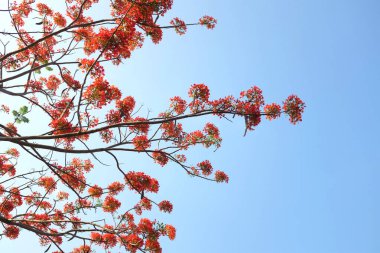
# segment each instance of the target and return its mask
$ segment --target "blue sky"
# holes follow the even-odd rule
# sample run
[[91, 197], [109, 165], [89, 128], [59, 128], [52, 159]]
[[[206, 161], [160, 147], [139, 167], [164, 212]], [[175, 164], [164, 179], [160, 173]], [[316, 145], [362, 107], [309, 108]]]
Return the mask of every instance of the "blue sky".
[[[140, 168], [159, 178], [161, 187], [160, 197], [171, 200], [174, 204], [174, 212], [170, 215], [159, 215], [160, 219], [177, 227], [177, 238], [174, 242], [163, 240], [164, 252], [174, 253], [207, 252], [290, 253], [380, 253], [380, 207], [379, 203], [380, 157], [379, 140], [380, 118], [378, 110], [380, 71], [380, 34], [379, 1], [327, 0], [312, 1], [290, 0], [245, 0], [225, 1], [177, 0], [172, 11], [168, 15], [168, 19], [177, 16], [191, 22], [206, 14], [212, 15], [218, 19], [218, 27], [212, 32], [199, 27], [191, 27], [186, 35], [181, 37], [168, 30], [160, 46], [147, 43], [126, 64], [106, 72], [111, 80], [122, 87], [124, 95], [132, 95], [155, 115], [166, 108], [169, 98], [177, 95], [186, 96], [190, 84], [203, 82], [210, 87], [212, 98], [233, 94], [238, 95], [240, 91], [256, 85], [262, 88], [267, 102], [280, 102], [292, 93], [299, 95], [307, 104], [303, 122], [295, 127], [284, 118], [273, 122], [266, 122], [243, 138], [244, 126], [242, 119], [237, 119], [232, 123], [221, 120], [215, 123], [220, 127], [223, 138], [222, 148], [215, 152], [195, 149], [190, 156], [194, 162], [207, 159], [230, 175], [230, 184], [216, 184], [188, 177], [183, 171], [173, 165], [163, 168], [151, 164], [143, 158], [130, 160], [125, 163], [135, 170]], [[16, 253], [19, 246], [2, 240], [2, 247]], [[190, 121], [191, 127], [202, 127], [202, 122]]]
[[[237, 119], [233, 124], [225, 121], [218, 122], [224, 138], [223, 147], [216, 152], [195, 152], [194, 159], [206, 157], [230, 174], [231, 182], [227, 185], [216, 185], [189, 178], [178, 173], [161, 180], [163, 195], [170, 196], [175, 205], [174, 214], [164, 218], [178, 227], [178, 237], [174, 242], [164, 243], [166, 252], [213, 252], [300, 253], [380, 252], [379, 184], [380, 174], [379, 136], [380, 122], [377, 104], [380, 78], [379, 15], [380, 2], [376, 1], [278, 1], [273, 0], [235, 1], [176, 1], [172, 14], [192, 20], [205, 13], [215, 16], [219, 22], [216, 30], [209, 32], [199, 28], [191, 28], [186, 36], [180, 37], [169, 31], [160, 46], [148, 45], [134, 55], [133, 59], [125, 66], [126, 88], [148, 107], [161, 108], [164, 100], [173, 95], [185, 95], [188, 86], [197, 82], [205, 82], [210, 88], [214, 97], [234, 94], [255, 84], [262, 88], [268, 102], [281, 100], [291, 93], [299, 94], [307, 104], [303, 123], [293, 127], [284, 119], [264, 124], [243, 139], [243, 123]], [[148, 74], [144, 76], [135, 74], [145, 70]], [[145, 99], [148, 94], [154, 95], [150, 101]]]

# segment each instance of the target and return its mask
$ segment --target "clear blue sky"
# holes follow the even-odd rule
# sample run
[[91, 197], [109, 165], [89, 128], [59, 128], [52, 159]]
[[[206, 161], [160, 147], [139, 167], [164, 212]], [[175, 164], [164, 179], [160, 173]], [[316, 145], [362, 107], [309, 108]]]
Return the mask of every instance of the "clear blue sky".
[[[180, 37], [168, 30], [159, 46], [147, 44], [135, 53], [129, 62], [108, 74], [113, 82], [122, 86], [125, 94], [132, 95], [154, 114], [164, 110], [169, 98], [178, 95], [186, 96], [190, 84], [204, 82], [210, 87], [213, 98], [231, 94], [235, 95], [255, 84], [263, 89], [267, 102], [279, 102], [292, 93], [299, 95], [307, 104], [303, 122], [295, 127], [284, 118], [273, 122], [266, 122], [243, 138], [244, 126], [242, 120], [216, 122], [223, 134], [223, 147], [216, 152], [193, 150], [193, 162], [208, 159], [230, 175], [230, 184], [221, 185], [190, 178], [173, 164], [162, 169], [145, 161], [132, 160], [127, 164], [133, 169], [143, 169], [160, 178], [161, 192], [160, 197], [172, 200], [175, 208], [171, 215], [160, 215], [162, 220], [177, 227], [177, 238], [174, 242], [163, 240], [164, 253], [211, 253], [215, 252], [282, 253], [380, 253], [380, 183], [380, 120], [378, 103], [380, 90], [380, 2], [375, 0], [244, 0], [225, 1], [215, 0], [177, 0], [168, 18], [177, 16], [192, 22], [207, 13], [218, 18], [218, 27], [212, 32], [199, 27], [191, 28], [185, 36]], [[13, 253], [18, 246], [4, 241], [4, 247]], [[192, 126], [202, 127], [198, 122], [191, 122]]]
[[[192, 20], [206, 13], [215, 16], [219, 22], [216, 30], [209, 32], [199, 28], [191, 28], [185, 37], [179, 37], [169, 31], [160, 46], [147, 46], [135, 54], [130, 64], [125, 65], [126, 88], [154, 111], [154, 107], [162, 108], [162, 101], [173, 95], [185, 95], [188, 86], [196, 82], [204, 82], [209, 85], [214, 97], [234, 94], [255, 84], [262, 88], [268, 102], [279, 101], [292, 93], [298, 94], [308, 104], [302, 124], [293, 127], [284, 119], [264, 124], [243, 139], [243, 122], [219, 122], [224, 138], [223, 147], [215, 153], [198, 152], [194, 159], [207, 157], [219, 167], [228, 171], [232, 181], [227, 185], [218, 185], [189, 178], [179, 173], [161, 181], [163, 195], [170, 196], [175, 205], [175, 213], [164, 218], [178, 227], [178, 238], [173, 242], [164, 243], [166, 252], [174, 253], [207, 252], [292, 253], [380, 253], [380, 208], [379, 204], [380, 186], [380, 133], [379, 99], [380, 85], [380, 1], [325, 0], [313, 1], [297, 0], [176, 1], [172, 14]], [[145, 98], [149, 94], [153, 97], [150, 101]], [[137, 75], [146, 70], [146, 76]]]

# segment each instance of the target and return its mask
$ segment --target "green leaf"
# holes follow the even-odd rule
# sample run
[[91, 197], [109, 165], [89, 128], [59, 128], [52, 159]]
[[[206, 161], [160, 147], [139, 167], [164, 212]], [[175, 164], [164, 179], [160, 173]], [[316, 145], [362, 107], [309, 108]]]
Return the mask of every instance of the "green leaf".
[[12, 113], [15, 117], [19, 115], [19, 113], [17, 111], [13, 110]]
[[20, 118], [22, 122], [27, 123], [29, 123], [29, 119], [27, 117], [23, 116], [20, 117]]
[[47, 68], [46, 66], [46, 70], [50, 71], [54, 71], [52, 70], [54, 69], [48, 66]]
[[26, 106], [22, 106], [19, 110], [19, 114], [24, 115], [28, 113], [28, 107]]

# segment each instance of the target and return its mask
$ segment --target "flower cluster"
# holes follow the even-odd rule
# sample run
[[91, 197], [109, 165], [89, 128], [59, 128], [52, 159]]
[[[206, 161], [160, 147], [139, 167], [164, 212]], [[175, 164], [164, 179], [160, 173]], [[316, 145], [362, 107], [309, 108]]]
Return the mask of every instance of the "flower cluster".
[[264, 107], [264, 111], [268, 120], [272, 120], [277, 118], [280, 117], [281, 113], [281, 106], [275, 103], [271, 103], [273, 104], [269, 104]]
[[94, 81], [86, 90], [84, 93], [84, 98], [95, 107], [97, 108], [101, 108], [105, 105], [109, 104], [112, 100], [117, 100], [121, 98], [121, 93], [119, 89], [115, 86], [110, 85], [107, 80], [106, 81], [103, 77], [99, 77], [94, 80]]
[[161, 165], [161, 166], [165, 166], [168, 163], [169, 159], [165, 153], [161, 151], [154, 151], [152, 154], [152, 156], [155, 162]]
[[125, 179], [126, 183], [128, 184], [131, 190], [135, 190], [140, 193], [144, 191], [150, 192], [157, 193], [159, 189], [159, 184], [157, 180], [147, 175], [142, 172], [137, 172], [131, 171], [126, 174]]
[[212, 165], [211, 164], [208, 160], [206, 160], [204, 161], [197, 164], [197, 165], [201, 171], [204, 176], [208, 176], [212, 173], [213, 169]]
[[135, 149], [139, 151], [143, 151], [149, 148], [151, 144], [146, 135], [140, 135], [135, 137], [134, 137], [132, 141]]
[[185, 22], [177, 17], [173, 19], [170, 22], [171, 25], [174, 26], [175, 31], [180, 35], [184, 35], [185, 34], [187, 30], [187, 26], [186, 26]]
[[208, 101], [210, 94], [209, 88], [206, 85], [202, 84], [193, 84], [190, 88], [188, 93], [190, 98], [192, 98], [195, 100], [199, 100], [203, 102], [204, 102]]
[[163, 201], [162, 201], [158, 204], [160, 211], [164, 212], [171, 213], [173, 209], [173, 206], [170, 201], [165, 200]]
[[101, 197], [103, 193], [103, 189], [99, 186], [97, 185], [93, 185], [95, 186], [90, 187], [88, 190], [89, 195], [95, 198], [99, 198]]
[[19, 235], [19, 228], [15, 226], [6, 226], [4, 233], [4, 235], [12, 240], [17, 238]]
[[121, 202], [116, 199], [110, 195], [106, 197], [103, 203], [103, 210], [104, 212], [108, 212], [112, 213], [116, 211], [121, 205]]
[[207, 29], [214, 29], [217, 23], [217, 20], [214, 18], [210, 16], [206, 15], [204, 16], [203, 17], [199, 19], [199, 24], [207, 27]]
[[228, 183], [229, 179], [229, 177], [224, 172], [220, 171], [216, 171], [215, 174], [215, 181], [219, 183], [221, 182], [225, 182]]
[[110, 196], [111, 195], [116, 195], [123, 191], [124, 189], [124, 184], [123, 184], [119, 182], [116, 181], [112, 183], [107, 187], [109, 191]]
[[284, 110], [286, 114], [288, 114], [290, 122], [293, 124], [295, 124], [301, 121], [302, 121], [302, 113], [304, 112], [305, 104], [300, 98], [295, 95], [291, 95], [284, 101], [283, 106], [283, 110]]
[[53, 192], [56, 188], [56, 182], [54, 178], [52, 177], [41, 177], [39, 180], [38, 184], [43, 187], [45, 188], [46, 192], [50, 192], [49, 193]]
[[178, 96], [176, 96], [170, 99], [171, 105], [170, 103], [170, 108], [172, 108], [176, 114], [180, 115], [184, 113], [186, 109], [187, 105], [187, 104], [186, 100], [183, 99]]

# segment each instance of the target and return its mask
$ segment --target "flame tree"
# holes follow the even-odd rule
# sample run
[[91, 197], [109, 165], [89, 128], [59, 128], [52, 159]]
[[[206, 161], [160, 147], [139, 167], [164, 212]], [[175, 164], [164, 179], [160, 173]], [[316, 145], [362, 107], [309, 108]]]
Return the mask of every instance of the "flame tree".
[[[0, 105], [0, 208], [1, 238], [16, 239], [23, 230], [38, 237], [46, 252], [91, 252], [99, 246], [108, 250], [117, 246], [129, 252], [162, 252], [158, 238], [166, 236], [173, 240], [177, 232], [173, 226], [139, 216], [144, 212], [154, 209], [170, 213], [174, 206], [167, 200], [156, 200], [153, 195], [159, 191], [159, 181], [141, 171], [126, 170], [119, 160], [121, 152], [137, 152], [162, 166], [172, 162], [189, 175], [207, 180], [227, 183], [229, 178], [222, 170], [215, 170], [209, 160], [188, 162], [185, 155], [190, 146], [219, 147], [222, 141], [217, 127], [211, 121], [193, 132], [186, 132], [183, 126], [188, 118], [211, 116], [216, 118], [241, 119], [245, 122], [245, 134], [258, 125], [263, 117], [271, 121], [285, 113], [293, 124], [300, 121], [305, 105], [297, 96], [291, 95], [281, 104], [265, 104], [260, 88], [254, 87], [240, 93], [237, 97], [230, 96], [211, 100], [208, 87], [203, 84], [194, 84], [190, 87], [187, 98], [171, 97], [167, 110], [152, 117], [142, 117], [132, 96], [123, 96], [119, 88], [108, 83], [104, 68], [107, 61], [117, 66], [130, 57], [132, 51], [143, 46], [145, 38], [160, 43], [164, 29], [173, 29], [180, 35], [184, 34], [189, 26], [198, 25], [212, 30], [218, 21], [210, 16], [201, 17], [197, 22], [188, 24], [176, 17], [167, 24], [160, 24], [162, 17], [172, 8], [173, 0], [109, 0], [109, 9], [102, 11], [104, 17], [96, 19], [91, 11], [99, 5], [97, 0], [70, 0], [52, 1], [21, 0], [7, 3], [0, 11], [2, 21], [0, 35], [0, 95], [13, 102]], [[114, 174], [119, 174], [119, 180], [107, 185], [100, 181], [89, 182], [87, 173], [93, 170], [101, 170], [104, 165], [99, 158], [100, 154], [109, 156], [113, 164]], [[137, 204], [123, 201], [117, 195], [125, 191], [130, 191], [138, 196]], [[40, 164], [40, 169], [31, 169], [24, 165], [20, 168], [22, 161], [34, 161]], [[65, 242], [73, 240], [77, 243], [74, 248], [66, 249]], [[47, 122], [44, 129], [36, 123]]]

